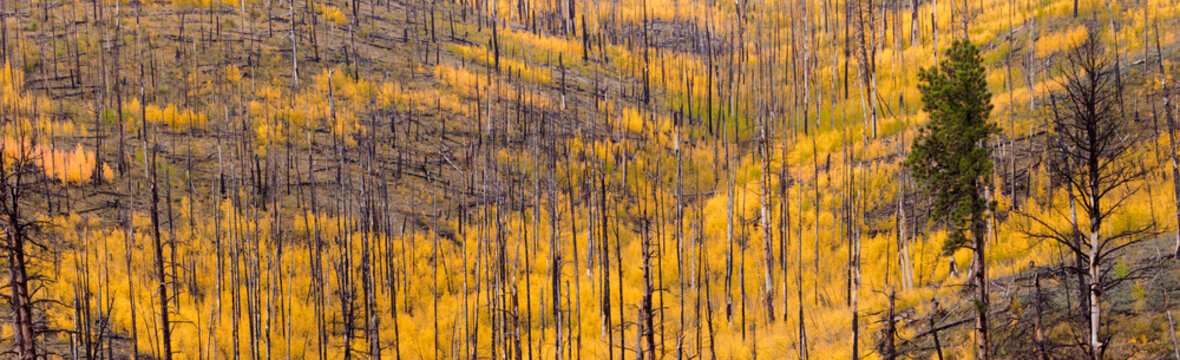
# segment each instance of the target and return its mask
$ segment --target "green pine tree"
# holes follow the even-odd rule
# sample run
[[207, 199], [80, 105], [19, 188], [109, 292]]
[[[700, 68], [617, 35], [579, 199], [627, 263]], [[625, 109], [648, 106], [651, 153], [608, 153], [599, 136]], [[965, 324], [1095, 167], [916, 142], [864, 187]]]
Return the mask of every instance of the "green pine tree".
[[952, 235], [943, 247], [948, 252], [965, 247], [973, 249], [975, 254], [972, 271], [972, 279], [976, 289], [978, 315], [976, 325], [977, 359], [988, 359], [987, 321], [988, 301], [987, 297], [984, 249], [987, 211], [991, 208], [991, 202], [986, 198], [985, 189], [993, 170], [988, 140], [999, 129], [987, 120], [992, 109], [991, 94], [987, 89], [986, 74], [978, 48], [968, 40], [956, 40], [946, 52], [943, 60], [936, 66], [921, 70], [919, 74], [921, 98], [930, 121], [920, 132], [911, 152], [904, 163], [927, 194], [933, 197], [932, 214], [952, 226]]

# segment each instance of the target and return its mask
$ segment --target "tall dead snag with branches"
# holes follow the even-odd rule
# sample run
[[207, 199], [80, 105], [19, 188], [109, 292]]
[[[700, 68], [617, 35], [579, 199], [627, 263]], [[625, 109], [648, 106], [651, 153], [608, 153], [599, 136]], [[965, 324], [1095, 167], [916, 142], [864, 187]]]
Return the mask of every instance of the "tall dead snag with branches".
[[1063, 107], [1054, 119], [1055, 130], [1050, 146], [1062, 161], [1051, 162], [1049, 168], [1053, 176], [1070, 185], [1075, 190], [1084, 217], [1067, 228], [1053, 227], [1047, 219], [1026, 215], [1038, 227], [1026, 231], [1033, 237], [1054, 240], [1085, 261], [1078, 270], [1085, 273], [1088, 281], [1088, 310], [1089, 333], [1084, 348], [1092, 359], [1102, 359], [1111, 333], [1103, 333], [1102, 299], [1105, 292], [1133, 274], [1113, 275], [1105, 265], [1124, 248], [1149, 238], [1155, 231], [1154, 224], [1133, 225], [1129, 228], [1108, 228], [1106, 223], [1137, 190], [1131, 184], [1147, 175], [1145, 168], [1131, 157], [1133, 148], [1139, 141], [1139, 132], [1131, 128], [1132, 124], [1119, 111], [1116, 77], [1111, 63], [1092, 30], [1086, 40], [1077, 48], [1067, 54], [1061, 93], [1056, 95]]
[[27, 200], [26, 190], [31, 190], [35, 181], [30, 181], [34, 171], [30, 154], [33, 150], [25, 141], [19, 141], [20, 147], [11, 159], [0, 146], [0, 214], [3, 218], [1, 226], [4, 232], [6, 242], [4, 246], [8, 255], [9, 289], [11, 293], [8, 300], [12, 310], [13, 340], [13, 351], [17, 360], [33, 360], [38, 358], [36, 340], [37, 334], [34, 326], [32, 294], [29, 289], [32, 280], [29, 271], [29, 245], [43, 247], [32, 238], [32, 234], [39, 230], [38, 222], [28, 219], [22, 208]]
[[[1155, 49], [1159, 57], [1159, 79], [1161, 88], [1163, 104], [1168, 135], [1168, 139], [1172, 172], [1174, 196], [1174, 204], [1180, 209], [1180, 158], [1178, 158], [1176, 147], [1176, 125], [1173, 113], [1170, 96], [1171, 94], [1165, 67], [1163, 63], [1163, 57], [1159, 37], [1159, 31], [1158, 24], [1153, 23], [1155, 34]], [[1174, 257], [1180, 259], [1180, 232], [1178, 232], [1176, 239], [1176, 246], [1174, 252]], [[1180, 210], [1177, 215], [1178, 224], [1180, 224]]]

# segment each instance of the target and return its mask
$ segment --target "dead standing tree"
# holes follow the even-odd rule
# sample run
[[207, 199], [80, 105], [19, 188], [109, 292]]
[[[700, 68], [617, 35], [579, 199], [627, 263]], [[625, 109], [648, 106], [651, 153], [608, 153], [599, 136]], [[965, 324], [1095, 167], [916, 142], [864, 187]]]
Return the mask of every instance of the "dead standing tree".
[[8, 299], [12, 310], [13, 340], [13, 349], [9, 351], [19, 360], [37, 360], [37, 332], [35, 328], [34, 309], [35, 302], [29, 289], [35, 277], [29, 273], [32, 248], [46, 248], [44, 244], [39, 243], [31, 236], [38, 232], [41, 226], [38, 221], [30, 220], [24, 209], [29, 196], [26, 192], [38, 182], [35, 175], [37, 170], [32, 165], [32, 144], [21, 141], [13, 156], [4, 153], [4, 149], [0, 146], [0, 216], [5, 239], [4, 247], [8, 255], [9, 289], [11, 293]]
[[1106, 265], [1124, 248], [1147, 239], [1155, 234], [1154, 222], [1125, 229], [1110, 228], [1109, 220], [1137, 190], [1133, 183], [1147, 175], [1145, 168], [1131, 157], [1140, 135], [1119, 110], [1117, 79], [1110, 61], [1105, 55], [1092, 30], [1083, 44], [1067, 54], [1060, 99], [1063, 107], [1054, 119], [1055, 131], [1050, 146], [1061, 160], [1049, 164], [1050, 172], [1077, 192], [1078, 204], [1084, 216], [1066, 229], [1050, 226], [1048, 219], [1025, 214], [1038, 227], [1027, 231], [1032, 237], [1056, 241], [1084, 261], [1076, 271], [1085, 272], [1088, 285], [1088, 338], [1083, 347], [1089, 357], [1094, 360], [1103, 358], [1111, 333], [1103, 334], [1102, 301], [1104, 293], [1134, 274], [1114, 275]]

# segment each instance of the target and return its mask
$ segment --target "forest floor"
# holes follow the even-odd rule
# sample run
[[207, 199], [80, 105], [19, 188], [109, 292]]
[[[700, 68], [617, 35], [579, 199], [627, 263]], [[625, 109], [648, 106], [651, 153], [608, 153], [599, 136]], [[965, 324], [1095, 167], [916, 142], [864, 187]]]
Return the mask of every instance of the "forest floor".
[[[1030, 265], [1029, 269], [1016, 274], [991, 279], [989, 283], [992, 298], [990, 323], [997, 356], [1008, 359], [1037, 359], [1040, 350], [1053, 358], [1085, 358], [1088, 319], [1079, 289], [1080, 276], [1070, 265], [1074, 261], [1063, 252], [1059, 264]], [[1108, 271], [1108, 277], [1126, 277], [1105, 292], [1103, 315], [1108, 321], [1104, 329], [1124, 329], [1106, 341], [1119, 349], [1132, 349], [1133, 353], [1108, 354], [1108, 358], [1172, 358], [1178, 349], [1171, 339], [1153, 339], [1158, 334], [1175, 333], [1168, 328], [1175, 325], [1178, 314], [1166, 313], [1167, 295], [1180, 289], [1180, 264], [1171, 253], [1176, 243], [1176, 234], [1168, 233], [1127, 247]], [[933, 303], [941, 304], [932, 322], [930, 316], [914, 317], [912, 313], [902, 312], [896, 315], [901, 333], [897, 340], [899, 349], [909, 349], [916, 358], [933, 357], [935, 349], [933, 334], [938, 333], [939, 345], [945, 347], [958, 341], [971, 341], [974, 319], [969, 288], [965, 287], [961, 293], [934, 299]], [[1038, 327], [1037, 315], [1041, 317], [1040, 323], [1058, 325], [1040, 329], [1044, 350], [1037, 349]], [[908, 326], [913, 333], [904, 332]]]
[[[1017, 274], [990, 280], [993, 307], [991, 325], [996, 346], [996, 355], [1008, 359], [1036, 359], [1038, 352], [1035, 342], [1037, 327], [1035, 318], [1039, 299], [1041, 323], [1058, 323], [1058, 327], [1042, 329], [1045, 351], [1053, 358], [1085, 357], [1086, 319], [1080, 309], [1076, 272], [1069, 268], [1055, 265], [1039, 266]], [[1170, 339], [1150, 339], [1155, 334], [1164, 333], [1180, 319], [1180, 314], [1166, 313], [1167, 295], [1180, 290], [1180, 263], [1169, 253], [1176, 243], [1176, 234], [1165, 234], [1126, 248], [1112, 272], [1129, 276], [1113, 289], [1108, 289], [1103, 315], [1110, 319], [1107, 329], [1126, 329], [1107, 341], [1125, 344], [1120, 349], [1137, 349], [1135, 354], [1112, 354], [1110, 358], [1144, 357], [1162, 359], [1175, 357], [1174, 352], [1180, 350]], [[971, 339], [973, 317], [968, 296], [970, 289], [964, 288], [962, 293], [933, 299], [936, 304], [948, 304], [932, 322], [929, 316], [916, 317], [913, 312], [899, 312], [896, 317], [900, 329], [912, 328], [913, 334], [900, 333], [896, 341], [903, 354], [917, 358], [933, 358], [935, 349], [933, 334], [937, 332], [941, 346]], [[48, 353], [70, 358], [85, 351], [74, 347], [68, 337], [49, 336], [41, 345]], [[111, 336], [116, 345], [110, 354], [119, 356], [129, 354], [130, 334], [115, 333]], [[11, 311], [0, 303], [0, 318], [6, 331], [10, 331]], [[872, 313], [877, 317], [884, 321], [884, 313]], [[1040, 292], [1037, 291], [1036, 281], [1040, 281]], [[1139, 346], [1124, 346], [1128, 343]]]

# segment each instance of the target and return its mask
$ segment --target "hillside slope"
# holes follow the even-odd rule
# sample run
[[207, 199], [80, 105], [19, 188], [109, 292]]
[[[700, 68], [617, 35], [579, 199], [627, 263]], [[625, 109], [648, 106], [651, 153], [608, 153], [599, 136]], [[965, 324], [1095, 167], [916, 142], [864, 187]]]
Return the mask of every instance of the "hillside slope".
[[[970, 249], [943, 250], [951, 231], [930, 212], [930, 200], [901, 165], [929, 115], [921, 109], [918, 69], [932, 66], [953, 38], [967, 38], [982, 49], [998, 135], [989, 143], [996, 169], [987, 188], [997, 207], [990, 213], [986, 262], [991, 283], [993, 351], [997, 358], [1036, 358], [1041, 344], [1056, 358], [1084, 357], [1086, 323], [1072, 256], [1062, 244], [1028, 235], [1041, 227], [1069, 228], [1074, 196], [1052, 172], [1052, 121], [1066, 76], [1065, 57], [1094, 30], [1119, 73], [1121, 111], [1139, 137], [1129, 157], [1147, 174], [1117, 190], [1126, 197], [1107, 221], [1111, 233], [1154, 223], [1154, 238], [1114, 254], [1108, 276], [1116, 282], [1106, 299], [1108, 358], [1160, 358], [1174, 354], [1166, 292], [1175, 286], [1176, 203], [1171, 148], [1162, 81], [1174, 75], [1180, 7], [1168, 1], [1078, 2], [1065, 0], [956, 2], [888, 1], [709, 2], [677, 0], [443, 2], [375, 0], [34, 1], [4, 3], [0, 96], [6, 249], [27, 258], [27, 286], [8, 285], [6, 293], [27, 287], [38, 351], [66, 357], [237, 358], [800, 358], [971, 357]], [[16, 347], [21, 296], [11, 295], [0, 340]], [[17, 263], [10, 260], [6, 279], [16, 279]]]

